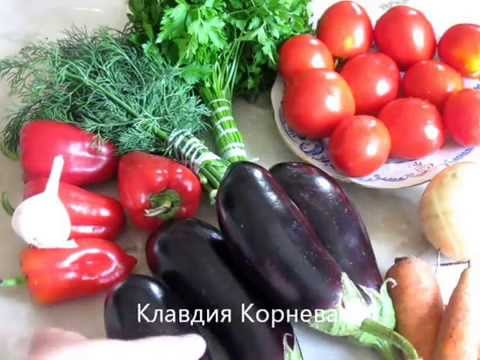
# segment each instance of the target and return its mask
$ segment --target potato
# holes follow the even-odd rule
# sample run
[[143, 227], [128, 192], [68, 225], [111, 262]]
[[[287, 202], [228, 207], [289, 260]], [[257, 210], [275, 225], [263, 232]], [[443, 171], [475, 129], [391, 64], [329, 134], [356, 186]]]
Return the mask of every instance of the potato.
[[420, 214], [424, 232], [426, 237], [433, 246], [447, 256], [455, 260], [467, 260], [478, 257], [480, 250], [480, 164], [465, 162], [448, 167], [434, 178], [427, 188], [421, 201]]

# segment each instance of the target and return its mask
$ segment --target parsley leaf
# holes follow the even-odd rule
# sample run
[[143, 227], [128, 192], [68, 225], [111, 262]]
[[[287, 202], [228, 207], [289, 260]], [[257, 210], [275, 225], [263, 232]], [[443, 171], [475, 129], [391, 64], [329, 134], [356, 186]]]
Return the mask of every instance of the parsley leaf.
[[[183, 68], [183, 77], [190, 83], [195, 83], [199, 92], [208, 104], [224, 102], [220, 108], [225, 108], [225, 101], [231, 101], [234, 94], [241, 95], [252, 98], [272, 85], [276, 73], [279, 47], [291, 36], [310, 31], [309, 21], [310, 17], [308, 0], [130, 0], [130, 23], [136, 33], [133, 39], [135, 43], [143, 46], [148, 55], [157, 54], [167, 58], [174, 64]], [[231, 146], [243, 142], [234, 121], [225, 121], [226, 117], [231, 116], [231, 107], [227, 112], [217, 111], [212, 119], [214, 129], [219, 130], [216, 134], [217, 144], [221, 153], [227, 156], [228, 160], [246, 160], [246, 154], [229, 158], [227, 149]], [[230, 135], [225, 136], [225, 129]]]

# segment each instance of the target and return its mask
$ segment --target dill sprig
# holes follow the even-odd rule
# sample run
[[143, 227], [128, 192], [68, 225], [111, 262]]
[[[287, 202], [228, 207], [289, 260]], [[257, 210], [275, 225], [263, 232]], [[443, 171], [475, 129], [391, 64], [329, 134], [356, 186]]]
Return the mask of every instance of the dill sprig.
[[[38, 119], [52, 119], [76, 125], [116, 144], [121, 154], [135, 150], [167, 155], [178, 155], [188, 163], [190, 159], [184, 154], [172, 153], [172, 146], [170, 137], [174, 131], [185, 130], [192, 134], [198, 133], [206, 128], [205, 118], [210, 112], [193, 93], [191, 86], [181, 78], [181, 69], [168, 64], [159, 57], [146, 57], [142, 50], [131, 46], [126, 33], [103, 28], [89, 35], [86, 30], [75, 28], [66, 32], [64, 38], [53, 42], [44, 41], [27, 46], [17, 55], [0, 61], [0, 76], [9, 82], [12, 94], [19, 98], [21, 104], [10, 115], [1, 136], [4, 150], [14, 154], [18, 148], [21, 128], [26, 122]], [[209, 162], [203, 170], [212, 187], [218, 186], [227, 163], [215, 160]]]

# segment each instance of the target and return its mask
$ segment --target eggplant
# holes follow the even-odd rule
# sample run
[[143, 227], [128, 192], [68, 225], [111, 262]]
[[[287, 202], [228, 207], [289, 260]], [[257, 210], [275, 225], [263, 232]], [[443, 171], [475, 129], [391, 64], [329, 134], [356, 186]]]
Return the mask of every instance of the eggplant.
[[132, 340], [155, 336], [175, 336], [195, 333], [201, 335], [206, 340], [208, 345], [207, 352], [200, 360], [226, 360], [225, 352], [211, 334], [203, 328], [177, 321], [171, 322], [157, 320], [152, 322], [146, 321], [138, 322], [139, 309], [145, 317], [151, 320], [155, 319], [155, 311], [160, 310], [164, 312], [173, 311], [178, 314], [179, 310], [186, 308], [182, 300], [163, 282], [150, 276], [134, 274], [130, 276], [127, 280], [119, 285], [107, 295], [104, 308], [104, 321], [107, 338], [123, 340]]
[[341, 299], [342, 289], [340, 268], [333, 258], [323, 246], [313, 228], [279, 183], [272, 177], [268, 171], [257, 165], [249, 163], [237, 163], [230, 169], [217, 194], [217, 213], [220, 226], [226, 238], [232, 259], [236, 259], [236, 264], [247, 277], [249, 282], [268, 297], [268, 303], [287, 309], [328, 309], [337, 305]]
[[321, 170], [314, 166], [303, 163], [292, 162], [277, 164], [270, 171], [273, 176], [281, 185], [313, 226], [322, 243], [352, 281], [368, 288], [380, 289], [383, 281], [371, 243], [364, 223], [345, 192], [333, 178]]
[[244, 161], [231, 166], [219, 189], [217, 196], [217, 212], [219, 223], [225, 238], [227, 257], [232, 260], [237, 274], [241, 274], [271, 306], [301, 311], [307, 309], [314, 311], [321, 309], [328, 310], [306, 321], [307, 325], [323, 333], [335, 336], [350, 337], [361, 345], [375, 348], [384, 355], [384, 359], [395, 359], [393, 346], [400, 348], [409, 359], [417, 359], [415, 350], [402, 336], [395, 332], [395, 313], [392, 301], [388, 294], [387, 284], [383, 284], [380, 290], [357, 286], [341, 268], [323, 245], [314, 228], [278, 181], [264, 167]]
[[148, 319], [154, 319], [156, 309], [164, 311], [171, 309], [176, 311], [182, 308], [182, 304], [180, 300], [165, 284], [158, 280], [148, 276], [142, 275], [131, 275], [127, 280], [115, 288], [106, 298], [104, 309], [104, 320], [107, 337], [113, 339], [130, 340], [139, 339], [152, 336], [161, 336], [166, 335], [170, 336], [183, 335], [194, 332], [199, 332], [187, 324], [179, 323], [155, 321], [154, 322], [138, 321], [138, 306], [143, 307], [149, 305], [147, 310], [143, 312]]
[[231, 360], [281, 360], [285, 359], [284, 340], [286, 336], [292, 337], [293, 331], [290, 325], [283, 323], [273, 329], [267, 324], [242, 320], [242, 305], [256, 304], [252, 313], [256, 311], [258, 303], [244, 288], [230, 270], [221, 255], [224, 242], [222, 235], [216, 228], [199, 220], [189, 219], [176, 222], [152, 235], [147, 244], [147, 258], [150, 269], [156, 276], [160, 277], [175, 291], [184, 299], [188, 307], [192, 310], [198, 309], [211, 311], [229, 309], [232, 316], [231, 322], [217, 321], [206, 324], [226, 350]]

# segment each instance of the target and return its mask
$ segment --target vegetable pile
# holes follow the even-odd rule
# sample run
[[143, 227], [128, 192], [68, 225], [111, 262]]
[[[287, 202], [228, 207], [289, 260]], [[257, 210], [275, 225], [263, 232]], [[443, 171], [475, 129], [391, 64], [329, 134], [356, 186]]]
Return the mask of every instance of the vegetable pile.
[[319, 20], [316, 35], [300, 34], [289, 39], [280, 49], [279, 70], [286, 86], [282, 106], [283, 114], [290, 128], [300, 135], [313, 140], [327, 139], [332, 162], [337, 169], [349, 177], [362, 177], [370, 175], [384, 165], [390, 157], [395, 160], [416, 160], [432, 154], [441, 149], [450, 137], [461, 147], [480, 146], [480, 91], [473, 89], [464, 89], [464, 77], [478, 77], [480, 60], [478, 49], [480, 26], [469, 24], [454, 25], [442, 36], [438, 44], [439, 61], [434, 57], [437, 53], [437, 42], [431, 23], [422, 12], [407, 6], [395, 6], [389, 10], [373, 25], [366, 11], [354, 1], [341, 1], [328, 8]]
[[[153, 336], [197, 333], [207, 338], [208, 350], [201, 359], [282, 360], [303, 360], [292, 326], [298, 322], [327, 335], [346, 338], [356, 345], [374, 349], [384, 360], [474, 359], [479, 341], [474, 325], [478, 297], [474, 264], [466, 271], [445, 311], [433, 269], [418, 259], [400, 258], [383, 278], [365, 224], [341, 185], [317, 167], [301, 163], [279, 163], [268, 170], [247, 160], [247, 152], [233, 115], [233, 96], [253, 98], [272, 84], [277, 67], [286, 84], [282, 110], [290, 126], [304, 137], [329, 138], [330, 154], [336, 166], [350, 176], [368, 176], [390, 158], [415, 159], [431, 154], [443, 146], [448, 135], [463, 146], [480, 145], [480, 92], [463, 88], [463, 76], [478, 76], [475, 48], [470, 43], [478, 37], [476, 25], [458, 25], [447, 32], [439, 43], [440, 61], [432, 60], [437, 47], [431, 24], [421, 12], [405, 6], [393, 7], [373, 26], [365, 10], [354, 2], [342, 1], [328, 9], [318, 23], [316, 36], [309, 34], [309, 1], [171, 0], [129, 0], [129, 24], [124, 31], [102, 28], [91, 33], [74, 27], [61, 40], [34, 43], [22, 49], [19, 55], [0, 60], [0, 78], [6, 79], [19, 102], [2, 131], [0, 142], [5, 155], [20, 158], [24, 176], [24, 201], [14, 210], [5, 194], [1, 200], [12, 216], [12, 228], [27, 244], [20, 257], [23, 276], [0, 280], [0, 288], [27, 284], [33, 299], [42, 304], [55, 304], [108, 291], [103, 312], [107, 337], [128, 340]], [[428, 187], [421, 204], [421, 218], [427, 238], [438, 250], [457, 260], [476, 258], [475, 215], [470, 211], [477, 198], [471, 196], [480, 180], [478, 165], [460, 163], [437, 176]], [[146, 234], [145, 252], [151, 275], [132, 274], [138, 260], [117, 244], [127, 221]], [[218, 217], [219, 229], [196, 218], [204, 189]], [[120, 200], [91, 191], [88, 186], [116, 180]], [[219, 156], [206, 145], [209, 131], [213, 135]], [[370, 51], [374, 40], [380, 52]]]
[[3, 143], [6, 150], [12, 154], [18, 150], [22, 125], [36, 119], [51, 119], [76, 125], [97, 136], [100, 143], [106, 140], [116, 145], [119, 155], [135, 150], [175, 156], [179, 160], [184, 161], [200, 175], [207, 188], [214, 189], [218, 187], [228, 164], [209, 151], [195, 135], [206, 128], [203, 118], [210, 113], [192, 93], [192, 87], [180, 78], [179, 70], [164, 62], [144, 56], [142, 51], [131, 46], [126, 34], [104, 29], [89, 35], [85, 30], [74, 29], [66, 33], [65, 38], [52, 43], [33, 44], [23, 49], [18, 56], [0, 61], [0, 74], [10, 82], [13, 94], [20, 96], [21, 104], [18, 110], [12, 114], [3, 132]]

